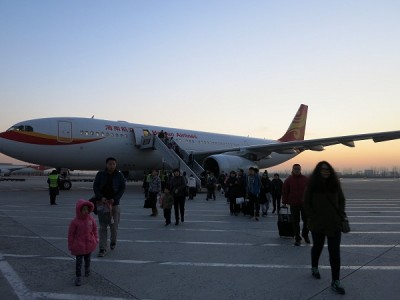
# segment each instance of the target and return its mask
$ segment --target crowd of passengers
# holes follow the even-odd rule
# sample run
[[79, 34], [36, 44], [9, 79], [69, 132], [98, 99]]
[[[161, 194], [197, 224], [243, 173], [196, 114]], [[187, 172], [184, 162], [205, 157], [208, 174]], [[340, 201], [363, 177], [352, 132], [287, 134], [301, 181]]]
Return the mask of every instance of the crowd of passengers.
[[[238, 172], [232, 170], [228, 175], [223, 172], [217, 177], [212, 171], [205, 172], [201, 176], [202, 180], [202, 184], [207, 190], [205, 201], [216, 200], [216, 192], [222, 193], [229, 204], [229, 210], [231, 215], [237, 216], [242, 213], [258, 221], [260, 216], [267, 217], [271, 202], [272, 204], [272, 214], [280, 211], [283, 183], [278, 174], [274, 174], [273, 178], [271, 181], [266, 170], [261, 175], [258, 169], [252, 167], [245, 173], [243, 169], [239, 169]], [[187, 176], [186, 172], [181, 173], [179, 169], [175, 169], [172, 173], [154, 170], [150, 173], [145, 175], [143, 181], [143, 187], [148, 208], [152, 208], [152, 212], [150, 216], [158, 216], [157, 202], [165, 193], [167, 187], [167, 193], [171, 193], [175, 199], [177, 195], [179, 199], [173, 203], [176, 208], [176, 223], [179, 224], [179, 220], [184, 221], [184, 200], [187, 196], [189, 200], [193, 200], [197, 193], [197, 188], [196, 181], [193, 175]], [[183, 216], [183, 218], [178, 216], [180, 211]], [[166, 221], [166, 225], [169, 225], [170, 221]]]

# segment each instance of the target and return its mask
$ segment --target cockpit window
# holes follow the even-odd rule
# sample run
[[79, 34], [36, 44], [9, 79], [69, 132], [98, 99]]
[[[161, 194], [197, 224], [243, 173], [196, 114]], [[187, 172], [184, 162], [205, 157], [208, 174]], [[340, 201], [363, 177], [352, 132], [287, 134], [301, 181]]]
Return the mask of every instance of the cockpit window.
[[16, 126], [13, 126], [6, 131], [20, 131], [29, 132], [33, 132], [33, 127], [29, 125], [20, 125]]

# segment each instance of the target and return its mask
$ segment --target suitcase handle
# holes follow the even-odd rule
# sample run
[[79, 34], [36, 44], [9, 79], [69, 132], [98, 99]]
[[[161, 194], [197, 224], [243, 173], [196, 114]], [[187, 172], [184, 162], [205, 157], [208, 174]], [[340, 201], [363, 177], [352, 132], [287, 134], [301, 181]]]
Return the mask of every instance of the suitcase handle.
[[289, 207], [287, 206], [282, 206], [281, 205], [280, 210], [285, 209], [286, 209], [286, 214], [289, 214]]

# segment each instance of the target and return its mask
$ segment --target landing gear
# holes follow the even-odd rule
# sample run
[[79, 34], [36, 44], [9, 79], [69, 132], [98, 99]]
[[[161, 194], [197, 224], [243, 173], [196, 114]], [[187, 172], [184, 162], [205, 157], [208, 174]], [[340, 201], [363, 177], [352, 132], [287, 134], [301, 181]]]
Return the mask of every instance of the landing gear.
[[68, 179], [61, 179], [59, 186], [60, 189], [63, 190], [70, 190], [72, 186], [72, 184], [70, 180]]
[[62, 190], [70, 190], [72, 186], [71, 179], [70, 181], [69, 174], [69, 169], [67, 168], [59, 168], [58, 171], [60, 175], [59, 177], [60, 177], [59, 189]]

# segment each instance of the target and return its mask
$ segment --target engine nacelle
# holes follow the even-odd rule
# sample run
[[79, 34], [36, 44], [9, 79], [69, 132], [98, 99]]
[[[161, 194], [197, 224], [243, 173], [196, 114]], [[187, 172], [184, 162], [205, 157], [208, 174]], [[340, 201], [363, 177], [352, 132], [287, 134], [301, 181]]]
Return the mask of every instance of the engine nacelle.
[[228, 174], [231, 170], [236, 171], [240, 169], [246, 170], [251, 167], [258, 167], [256, 163], [252, 161], [238, 156], [222, 154], [218, 154], [216, 155], [212, 155], [206, 158], [203, 163], [203, 168], [207, 171], [211, 171], [217, 176], [223, 171]]

